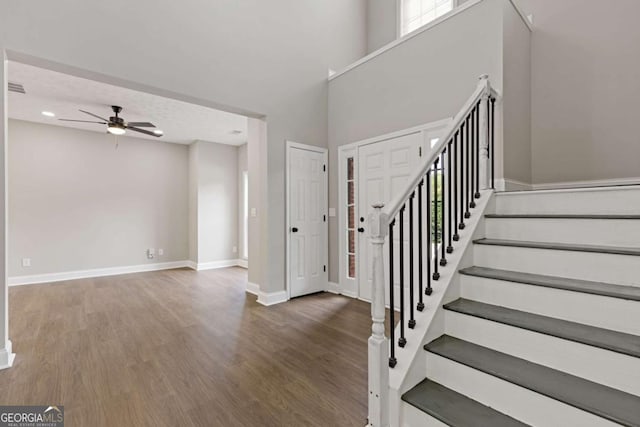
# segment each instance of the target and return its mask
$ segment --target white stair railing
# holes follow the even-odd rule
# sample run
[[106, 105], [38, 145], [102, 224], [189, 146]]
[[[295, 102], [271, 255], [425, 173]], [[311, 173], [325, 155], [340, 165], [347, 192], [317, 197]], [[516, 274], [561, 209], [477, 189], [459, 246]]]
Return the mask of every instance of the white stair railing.
[[[482, 75], [475, 91], [455, 117], [443, 136], [408, 181], [404, 191], [398, 193], [386, 207], [383, 203], [373, 204], [373, 211], [368, 218], [373, 261], [373, 287], [371, 307], [372, 319], [372, 334], [368, 341], [369, 427], [389, 427], [389, 370], [397, 365], [395, 346], [403, 347], [406, 343], [405, 328], [415, 327], [415, 310], [423, 311], [423, 295], [431, 295], [431, 283], [440, 277], [439, 268], [445, 268], [447, 254], [452, 253], [459, 238], [458, 231], [464, 228], [481, 190], [494, 188], [494, 124], [496, 92], [492, 89], [487, 75]], [[408, 237], [410, 250], [409, 268], [405, 270], [404, 244], [399, 245], [399, 258], [394, 254], [393, 235], [395, 228], [399, 229], [400, 242], [404, 241], [404, 218], [408, 203], [410, 228]], [[390, 299], [390, 341], [385, 335], [385, 293], [388, 288]], [[399, 295], [400, 323], [395, 327], [394, 285], [399, 282]], [[389, 275], [385, 277], [385, 262], [384, 245], [389, 234], [388, 257]], [[409, 278], [409, 300], [405, 301], [405, 277]], [[427, 266], [424, 272], [421, 264], [417, 276], [413, 264], [414, 260]], [[414, 239], [413, 226], [418, 223], [418, 235]], [[394, 274], [394, 266], [397, 259], [399, 275]], [[423, 240], [426, 240], [426, 255], [423, 251]], [[400, 336], [397, 342], [395, 338], [396, 328]], [[423, 225], [427, 232], [422, 236]], [[413, 221], [417, 212], [417, 221]]]

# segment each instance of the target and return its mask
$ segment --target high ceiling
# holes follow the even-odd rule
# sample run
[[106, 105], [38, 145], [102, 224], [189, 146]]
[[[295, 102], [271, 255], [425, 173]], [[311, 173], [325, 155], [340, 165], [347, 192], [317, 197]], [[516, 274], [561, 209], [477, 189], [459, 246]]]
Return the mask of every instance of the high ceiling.
[[[121, 106], [124, 110], [119, 114], [128, 122], [151, 122], [165, 134], [159, 138], [127, 130], [127, 136], [184, 144], [189, 144], [196, 140], [215, 142], [233, 145], [243, 145], [247, 140], [247, 118], [243, 116], [163, 97], [137, 91], [10, 61], [8, 67], [8, 81], [24, 85], [26, 94], [9, 92], [8, 105], [8, 114], [10, 118], [105, 133], [107, 125], [58, 121], [59, 118], [83, 120], [96, 120], [77, 110], [82, 109], [107, 118], [113, 115], [111, 105]], [[42, 114], [43, 110], [54, 113], [56, 117], [47, 117]]]

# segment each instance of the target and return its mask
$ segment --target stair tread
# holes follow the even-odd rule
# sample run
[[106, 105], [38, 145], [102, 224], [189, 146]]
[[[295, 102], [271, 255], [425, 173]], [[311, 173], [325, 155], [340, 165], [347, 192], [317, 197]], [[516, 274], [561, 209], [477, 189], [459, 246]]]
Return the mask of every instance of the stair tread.
[[461, 274], [465, 275], [499, 280], [533, 285], [578, 292], [629, 300], [640, 301], [640, 286], [629, 286], [606, 283], [553, 276], [549, 276], [529, 273], [474, 266], [460, 270]]
[[640, 358], [640, 336], [630, 334], [569, 321], [535, 314], [461, 298], [444, 306], [445, 309], [472, 316], [556, 337], [567, 340], [608, 350], [627, 355]]
[[483, 238], [474, 240], [474, 244], [499, 246], [520, 247], [527, 248], [572, 251], [627, 255], [640, 256], [640, 248], [593, 245], [575, 244], [564, 243], [542, 242], [511, 240]]
[[486, 214], [485, 218], [502, 219], [592, 219], [615, 220], [640, 220], [640, 215], [626, 214], [548, 214]]
[[526, 425], [506, 415], [452, 390], [438, 383], [425, 379], [402, 396], [402, 400], [446, 424], [453, 427], [513, 427]]
[[585, 411], [629, 427], [640, 425], [640, 397], [537, 364], [484, 347], [448, 336], [444, 335], [424, 346], [427, 351], [506, 381]]

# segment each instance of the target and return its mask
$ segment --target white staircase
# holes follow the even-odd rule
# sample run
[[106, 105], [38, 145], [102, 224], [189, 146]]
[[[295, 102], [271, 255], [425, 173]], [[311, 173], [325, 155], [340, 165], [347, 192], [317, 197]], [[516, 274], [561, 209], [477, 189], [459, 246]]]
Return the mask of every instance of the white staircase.
[[640, 426], [640, 186], [501, 193], [495, 194], [492, 212], [485, 212], [484, 237], [474, 241], [468, 265], [453, 279], [459, 286], [459, 297], [444, 305], [444, 334], [425, 344], [424, 381], [402, 395], [401, 426], [514, 426], [518, 425], [576, 427], [621, 425]]

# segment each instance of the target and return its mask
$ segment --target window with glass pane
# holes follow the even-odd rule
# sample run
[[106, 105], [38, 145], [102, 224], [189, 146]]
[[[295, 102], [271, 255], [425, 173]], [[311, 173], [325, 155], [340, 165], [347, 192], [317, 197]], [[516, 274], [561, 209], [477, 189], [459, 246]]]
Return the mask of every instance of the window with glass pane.
[[347, 159], [347, 228], [346, 232], [347, 234], [347, 246], [346, 250], [347, 254], [347, 265], [348, 263], [347, 274], [347, 278], [355, 278], [356, 274], [356, 261], [355, 257], [356, 235], [355, 189], [354, 168], [354, 158], [351, 157]]
[[421, 27], [452, 10], [454, 6], [454, 0], [402, 0], [401, 7], [402, 7], [401, 14], [401, 37]]

